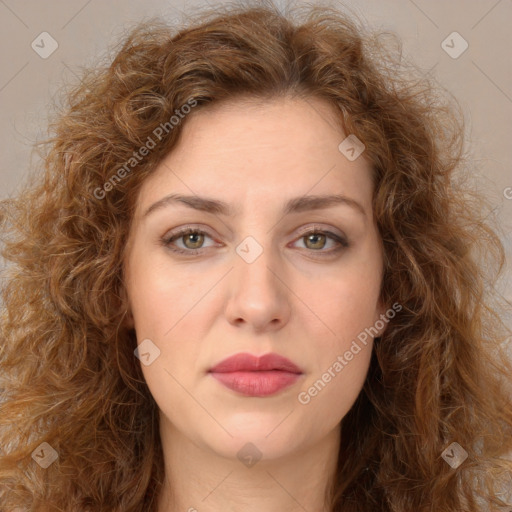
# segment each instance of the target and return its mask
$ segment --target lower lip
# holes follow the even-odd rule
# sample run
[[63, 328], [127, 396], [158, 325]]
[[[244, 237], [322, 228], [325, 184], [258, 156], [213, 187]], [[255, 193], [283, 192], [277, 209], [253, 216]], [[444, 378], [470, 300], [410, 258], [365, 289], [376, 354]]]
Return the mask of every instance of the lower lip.
[[246, 396], [263, 397], [272, 395], [290, 386], [299, 379], [300, 374], [277, 370], [275, 371], [241, 371], [225, 373], [218, 373], [212, 372], [211, 375], [218, 380], [225, 386], [230, 389]]

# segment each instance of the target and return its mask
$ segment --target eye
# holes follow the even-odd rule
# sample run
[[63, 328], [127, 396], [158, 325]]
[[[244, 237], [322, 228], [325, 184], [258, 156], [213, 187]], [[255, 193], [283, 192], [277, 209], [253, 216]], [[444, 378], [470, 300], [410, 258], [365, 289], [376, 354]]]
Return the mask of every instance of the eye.
[[[205, 237], [211, 238], [207, 232], [193, 227], [188, 227], [162, 239], [162, 243], [173, 251], [178, 253], [187, 254], [196, 254], [202, 251]], [[183, 243], [183, 247], [172, 245], [175, 241]]]
[[[314, 252], [321, 253], [318, 255], [330, 255], [350, 246], [346, 238], [329, 231], [315, 228], [302, 233], [302, 236], [296, 241], [303, 241], [306, 249], [310, 249]], [[332, 249], [324, 250], [330, 240]]]
[[[204, 246], [205, 238], [213, 238], [208, 232], [192, 226], [188, 226], [161, 239], [161, 243], [175, 253], [190, 255], [196, 255], [202, 253], [206, 249], [215, 245]], [[309, 229], [309, 231], [304, 230], [296, 241], [304, 241], [305, 249], [310, 249], [310, 252], [318, 253], [318, 256], [329, 256], [345, 248], [349, 247], [349, 243], [344, 237], [327, 230], [322, 230], [317, 228]], [[324, 250], [329, 241], [335, 246], [327, 250]]]

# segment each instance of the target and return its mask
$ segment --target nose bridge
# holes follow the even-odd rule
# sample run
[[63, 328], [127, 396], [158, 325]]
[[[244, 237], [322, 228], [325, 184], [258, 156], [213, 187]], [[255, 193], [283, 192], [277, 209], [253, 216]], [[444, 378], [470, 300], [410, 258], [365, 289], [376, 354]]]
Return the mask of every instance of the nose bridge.
[[264, 246], [258, 242], [252, 237], [247, 237], [236, 249], [237, 256], [236, 269], [235, 274], [239, 291], [243, 291], [250, 294], [267, 293], [272, 292], [277, 294], [278, 281], [274, 274], [275, 272], [274, 267], [279, 266], [276, 256], [269, 245]]
[[232, 283], [228, 311], [231, 321], [239, 322], [244, 321], [260, 328], [271, 322], [275, 323], [275, 319], [285, 320], [288, 314], [288, 304], [286, 294], [283, 288], [283, 284], [278, 277], [280, 267], [278, 254], [273, 251], [269, 246], [264, 246], [251, 237], [247, 237], [236, 249], [236, 264], [231, 276]]

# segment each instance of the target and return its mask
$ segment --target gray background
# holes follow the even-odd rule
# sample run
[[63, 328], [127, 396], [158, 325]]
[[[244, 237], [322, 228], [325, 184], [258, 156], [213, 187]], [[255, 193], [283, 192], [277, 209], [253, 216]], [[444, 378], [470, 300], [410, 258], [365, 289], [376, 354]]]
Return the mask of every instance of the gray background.
[[[418, 0], [355, 0], [339, 3], [332, 1], [331, 6], [344, 5], [365, 19], [372, 27], [394, 31], [402, 38], [404, 56], [432, 75], [457, 98], [465, 112], [467, 127], [467, 147], [473, 156], [474, 174], [480, 179], [481, 187], [491, 198], [500, 217], [509, 263], [512, 259], [512, 156], [511, 143], [512, 137], [512, 71], [511, 60], [512, 38], [512, 0], [459, 0], [450, 2]], [[49, 104], [60, 87], [79, 73], [80, 66], [90, 65], [106, 54], [107, 49], [136, 21], [154, 16], [160, 16], [170, 21], [181, 21], [181, 13], [202, 5], [224, 3], [211, 1], [148, 0], [144, 1], [58, 0], [44, 1], [0, 0], [0, 102], [3, 114], [0, 120], [0, 138], [2, 145], [0, 160], [0, 199], [16, 193], [17, 188], [30, 168], [39, 158], [31, 152], [33, 142], [44, 137]], [[455, 30], [468, 42], [468, 49], [457, 58], [451, 58], [440, 45]], [[57, 50], [44, 60], [31, 46], [33, 41], [39, 42], [41, 32], [48, 32], [58, 43]], [[510, 262], [501, 286], [505, 298], [512, 302], [512, 272]]]

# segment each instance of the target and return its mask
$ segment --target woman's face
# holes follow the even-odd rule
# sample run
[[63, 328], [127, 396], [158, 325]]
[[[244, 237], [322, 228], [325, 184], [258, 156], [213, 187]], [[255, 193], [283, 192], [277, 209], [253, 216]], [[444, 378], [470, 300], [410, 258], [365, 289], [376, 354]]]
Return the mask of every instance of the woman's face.
[[[143, 373], [150, 391], [161, 411], [162, 427], [177, 436], [184, 436], [197, 446], [233, 458], [246, 443], [252, 443], [269, 460], [310, 447], [335, 433], [337, 428], [359, 394], [367, 374], [373, 341], [365, 329], [382, 324], [379, 297], [382, 274], [382, 255], [379, 234], [373, 219], [371, 169], [363, 154], [350, 162], [351, 150], [337, 148], [347, 135], [338, 129], [329, 106], [319, 100], [279, 99], [260, 104], [238, 101], [194, 113], [186, 121], [180, 142], [142, 185], [128, 243], [125, 273], [132, 323], [136, 331]], [[210, 371], [220, 362], [239, 353], [254, 355], [252, 368], [236, 366]], [[268, 358], [269, 368], [258, 367], [257, 357], [271, 353], [284, 357], [296, 365], [295, 373]], [[340, 201], [322, 200], [322, 196], [340, 195]], [[188, 196], [183, 200], [170, 200], [169, 195]], [[179, 233], [189, 228], [192, 234]]]

